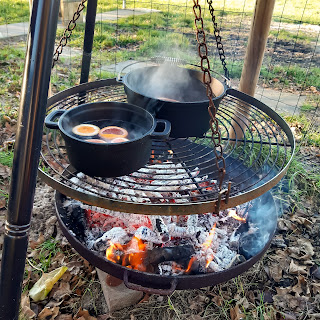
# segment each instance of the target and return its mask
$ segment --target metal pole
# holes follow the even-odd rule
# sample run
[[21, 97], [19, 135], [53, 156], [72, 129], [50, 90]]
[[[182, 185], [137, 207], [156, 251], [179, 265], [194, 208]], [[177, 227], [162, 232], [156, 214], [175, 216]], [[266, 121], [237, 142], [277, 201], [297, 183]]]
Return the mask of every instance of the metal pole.
[[18, 319], [21, 293], [29, 231], [37, 176], [37, 171], [41, 145], [43, 125], [46, 109], [48, 91], [51, 69], [60, 0], [34, 0], [31, 14], [23, 79], [22, 85], [21, 98], [15, 146], [9, 198], [8, 211], [6, 219], [0, 281], [0, 319], [7, 320]]
[[84, 40], [83, 50], [82, 63], [81, 71], [80, 84], [87, 82], [88, 82], [90, 68], [92, 48], [93, 44], [96, 15], [97, 5], [97, 0], [88, 0], [87, 7], [86, 22]]

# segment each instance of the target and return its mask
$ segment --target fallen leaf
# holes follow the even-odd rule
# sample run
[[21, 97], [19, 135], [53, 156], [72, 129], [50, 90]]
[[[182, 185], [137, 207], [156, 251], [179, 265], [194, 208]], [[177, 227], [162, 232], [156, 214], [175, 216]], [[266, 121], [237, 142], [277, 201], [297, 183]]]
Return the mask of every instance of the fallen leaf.
[[281, 279], [283, 275], [283, 270], [280, 264], [276, 263], [271, 263], [269, 267], [269, 272], [270, 276], [274, 281], [279, 282]]
[[80, 271], [83, 266], [82, 261], [71, 261], [65, 265], [67, 266], [69, 271], [72, 275], [76, 275], [79, 274]]
[[292, 259], [289, 267], [289, 273], [292, 274], [303, 274], [308, 275], [307, 267], [305, 266], [300, 266], [295, 264], [293, 260]]
[[298, 283], [294, 286], [292, 287], [292, 291], [294, 292], [296, 296], [298, 296], [302, 294], [306, 296], [309, 296], [310, 294], [310, 289], [305, 278], [301, 275], [299, 275], [298, 278]]
[[1, 198], [3, 199], [0, 199], [0, 209], [6, 208], [5, 207], [7, 202], [5, 198]]
[[90, 316], [89, 312], [87, 311], [89, 310], [84, 309], [80, 309], [76, 315], [76, 320], [98, 320], [94, 317]]
[[67, 282], [60, 282], [59, 287], [54, 290], [54, 292], [52, 289], [52, 294], [51, 292], [50, 296], [57, 301], [63, 300], [64, 299], [72, 293], [71, 289], [70, 288], [70, 284]]
[[29, 297], [25, 294], [22, 294], [21, 299], [21, 305], [20, 303], [21, 309], [21, 313], [28, 319], [32, 319], [37, 315], [31, 310], [30, 305], [30, 301]]
[[297, 319], [295, 315], [294, 314], [290, 314], [282, 312], [279, 315], [279, 319], [282, 320], [295, 320]]
[[35, 301], [40, 301], [45, 299], [48, 294], [51, 290], [53, 286], [60, 278], [67, 269], [68, 268], [64, 266], [62, 267], [54, 270], [48, 273], [44, 273], [31, 289], [29, 292], [29, 296]]
[[320, 283], [313, 282], [311, 285], [313, 294], [315, 295], [316, 294], [320, 294]]
[[212, 300], [218, 307], [222, 306], [224, 299], [222, 297], [218, 296], [214, 296], [212, 299]]
[[73, 320], [73, 316], [70, 314], [60, 314], [60, 316], [59, 314], [55, 320]]
[[233, 308], [230, 308], [230, 314], [231, 320], [240, 320], [245, 318], [245, 317], [241, 310], [240, 309], [239, 305], [237, 305]]
[[105, 314], [103, 315], [99, 315], [97, 318], [97, 320], [107, 320], [112, 319], [109, 314]]
[[35, 249], [41, 244], [45, 241], [45, 239], [42, 233], [40, 233], [38, 239], [36, 241], [30, 240], [29, 242], [29, 246], [31, 249]]
[[300, 257], [300, 259], [305, 260], [307, 260], [311, 258], [314, 254], [313, 246], [312, 246], [311, 242], [305, 239], [298, 239], [297, 241], [300, 247], [301, 251], [302, 251], [306, 254], [304, 256]]
[[59, 307], [56, 307], [52, 308], [44, 308], [39, 314], [37, 319], [40, 320], [49, 320], [54, 319], [58, 316], [59, 312]]
[[11, 175], [11, 170], [8, 166], [2, 165], [0, 162], [0, 176], [4, 179], [6, 179], [10, 177]]

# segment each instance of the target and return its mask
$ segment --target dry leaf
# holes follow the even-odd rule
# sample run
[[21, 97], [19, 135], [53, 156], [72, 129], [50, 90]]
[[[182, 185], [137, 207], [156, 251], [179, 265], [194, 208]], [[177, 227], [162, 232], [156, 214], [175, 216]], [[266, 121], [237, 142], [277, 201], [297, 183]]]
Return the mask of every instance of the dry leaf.
[[234, 308], [230, 308], [230, 314], [231, 320], [238, 320], [245, 319], [245, 317], [241, 310], [240, 309], [239, 305], [236, 305]]
[[302, 294], [308, 296], [310, 295], [310, 290], [306, 280], [302, 275], [299, 275], [298, 278], [298, 282], [294, 287], [293, 285], [292, 290], [295, 294], [295, 296], [298, 296]]
[[312, 221], [309, 220], [303, 217], [299, 216], [293, 216], [291, 220], [298, 223], [299, 224], [303, 225], [309, 229], [311, 229]]
[[44, 300], [53, 287], [53, 285], [57, 282], [67, 269], [67, 267], [63, 266], [48, 273], [44, 273], [41, 277], [34, 285], [30, 290], [29, 292], [29, 296], [35, 301], [39, 301]]
[[314, 254], [313, 246], [312, 246], [311, 242], [305, 239], [298, 239], [297, 241], [300, 247], [301, 251], [302, 251], [306, 254], [304, 256], [300, 257], [300, 259], [305, 260], [307, 260], [311, 258]]
[[29, 246], [31, 249], [35, 249], [36, 248], [45, 241], [45, 239], [42, 233], [40, 233], [38, 238], [37, 241], [30, 240], [29, 242]]
[[282, 312], [281, 313], [279, 316], [281, 317], [278, 319], [285, 320], [296, 320], [296, 316], [294, 314], [290, 314]]
[[307, 267], [305, 266], [300, 266], [295, 264], [293, 260], [292, 259], [289, 267], [289, 273], [292, 274], [303, 274], [308, 275]]
[[52, 293], [50, 296], [54, 299], [58, 301], [65, 299], [66, 297], [70, 295], [72, 291], [70, 289], [70, 284], [67, 282], [60, 282], [59, 287], [53, 290], [52, 289]]
[[83, 265], [82, 261], [71, 261], [65, 266], [67, 266], [69, 271], [72, 275], [76, 275], [79, 274], [80, 271], [83, 266]]
[[40, 320], [48, 320], [55, 319], [59, 313], [59, 307], [55, 307], [53, 308], [44, 308], [39, 314], [37, 319]]
[[311, 282], [312, 291], [314, 295], [319, 294], [320, 294], [320, 283], [313, 282], [312, 284]]
[[97, 318], [97, 320], [107, 320], [112, 319], [109, 314], [105, 314], [103, 315], [99, 315]]
[[212, 299], [212, 300], [218, 307], [222, 306], [224, 299], [222, 297], [218, 296], [214, 296]]
[[6, 202], [7, 202], [5, 198], [1, 198], [3, 199], [0, 199], [0, 209], [1, 209], [5, 208], [6, 204]]
[[269, 267], [269, 272], [270, 276], [274, 281], [279, 282], [281, 279], [283, 274], [283, 270], [279, 263], [271, 263]]
[[98, 320], [94, 317], [90, 316], [89, 312], [85, 309], [80, 309], [77, 314], [75, 319], [78, 320]]
[[21, 299], [21, 305], [20, 303], [21, 309], [21, 313], [28, 319], [32, 319], [37, 315], [31, 310], [30, 305], [30, 301], [29, 297], [25, 294], [22, 294]]
[[8, 166], [2, 165], [0, 162], [0, 176], [4, 179], [6, 179], [10, 177], [11, 175], [11, 170]]
[[60, 316], [59, 314], [55, 320], [73, 320], [73, 319], [72, 315], [68, 314], [60, 314]]

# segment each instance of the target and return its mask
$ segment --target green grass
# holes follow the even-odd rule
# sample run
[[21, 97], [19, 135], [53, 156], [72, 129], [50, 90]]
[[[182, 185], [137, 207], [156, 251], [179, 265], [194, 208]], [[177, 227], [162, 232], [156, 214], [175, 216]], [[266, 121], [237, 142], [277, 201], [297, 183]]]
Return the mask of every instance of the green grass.
[[269, 34], [270, 34], [272, 38], [276, 38], [278, 41], [293, 42], [297, 41], [309, 44], [309, 43], [318, 41], [316, 36], [310, 36], [310, 34], [301, 31], [297, 32], [299, 33], [290, 31], [283, 29], [279, 29], [281, 30], [270, 30]]
[[305, 114], [300, 114], [302, 115], [284, 116], [284, 118], [291, 128], [292, 127], [299, 127], [300, 133], [300, 143], [301, 145], [312, 146], [320, 147], [320, 131], [319, 124], [313, 121], [312, 116], [311, 118], [306, 116]]
[[294, 86], [298, 86], [304, 89], [308, 88], [312, 86], [316, 87], [319, 91], [320, 87], [320, 68], [315, 67], [308, 69], [304, 68], [297, 65], [288, 65], [290, 66], [282, 65], [273, 65], [269, 67], [271, 68], [262, 67], [261, 72], [261, 77], [263, 77], [264, 81], [268, 81], [273, 79], [278, 78], [280, 82], [287, 86], [292, 83]]
[[7, 166], [12, 167], [13, 158], [14, 154], [13, 150], [9, 150], [11, 151], [0, 151], [0, 163], [3, 165]]
[[24, 62], [25, 52], [18, 47], [17, 48], [13, 47], [5, 46], [4, 48], [0, 48], [0, 122], [4, 123], [3, 116], [7, 116], [11, 118], [17, 118], [18, 112], [18, 108], [20, 101], [20, 95], [22, 78], [24, 66]]
[[56, 256], [58, 252], [61, 252], [61, 249], [59, 245], [58, 241], [52, 238], [45, 241], [36, 248], [36, 254], [32, 260], [30, 260], [32, 265], [36, 267], [35, 270], [37, 270], [41, 272], [48, 272], [49, 269], [51, 265], [52, 259]]
[[[292, 0], [278, 0], [275, 4], [273, 19], [277, 21], [281, 21], [294, 23], [299, 23], [299, 22], [317, 25], [320, 24], [320, 0], [307, 1], [307, 6], [306, 1]], [[182, 12], [185, 20], [184, 23], [188, 25], [193, 24], [193, 19], [190, 19], [190, 14], [192, 14], [192, 1], [187, 2], [188, 7], [186, 9], [186, 0], [168, 0], [163, 2], [157, 2], [127, 1], [127, 8], [151, 8], [161, 10], [167, 13], [169, 10], [169, 15], [167, 19], [172, 18], [170, 15], [173, 12]], [[0, 24], [29, 21], [29, 4], [28, 0], [0, 0]], [[217, 16], [222, 15], [241, 15], [243, 12], [251, 14], [254, 10], [255, 0], [240, 1], [234, 0], [229, 0], [226, 2], [223, 0], [218, 0], [214, 2], [214, 7]], [[99, 0], [98, 5], [97, 12], [104, 12], [122, 8], [122, 1]], [[206, 3], [205, 8], [208, 8]]]
[[27, 21], [29, 20], [29, 1], [27, 0], [1, 0], [0, 3], [0, 25], [5, 24], [20, 22]]

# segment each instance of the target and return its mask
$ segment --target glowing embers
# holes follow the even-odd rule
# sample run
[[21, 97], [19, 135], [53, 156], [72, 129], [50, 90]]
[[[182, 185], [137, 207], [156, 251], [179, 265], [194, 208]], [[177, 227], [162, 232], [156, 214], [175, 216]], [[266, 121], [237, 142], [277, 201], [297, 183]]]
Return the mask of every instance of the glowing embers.
[[108, 260], [129, 268], [145, 272], [169, 275], [178, 274], [193, 274], [222, 271], [229, 268], [233, 260], [238, 254], [239, 240], [240, 234], [236, 234], [239, 227], [245, 223], [246, 207], [237, 207], [237, 216], [241, 218], [241, 221], [235, 219], [229, 214], [229, 210], [222, 211], [219, 215], [211, 213], [186, 216], [149, 216], [115, 212], [105, 209], [92, 207], [82, 204], [82, 208], [86, 210], [87, 226], [91, 233], [87, 246], [105, 255]]
[[144, 261], [147, 255], [146, 248], [147, 247], [142, 240], [137, 237], [133, 237], [127, 244], [122, 246], [118, 243], [109, 242], [110, 246], [106, 251], [106, 258], [112, 262], [120, 264], [129, 268], [135, 269], [141, 271], [146, 271], [146, 266]]

